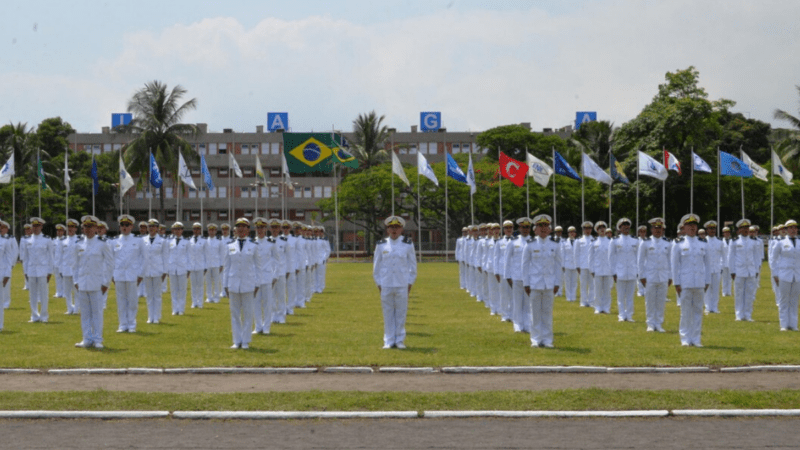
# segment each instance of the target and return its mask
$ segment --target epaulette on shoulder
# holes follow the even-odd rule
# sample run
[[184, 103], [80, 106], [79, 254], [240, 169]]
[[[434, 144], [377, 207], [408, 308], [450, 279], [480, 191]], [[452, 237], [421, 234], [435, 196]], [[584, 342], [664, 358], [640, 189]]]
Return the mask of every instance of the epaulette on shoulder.
[[527, 243], [529, 243], [533, 242], [533, 238], [531, 237], [527, 237], [527, 238], [523, 240]]
[[385, 244], [387, 242], [387, 238], [385, 238], [381, 239], [378, 243], [379, 244]]
[[620, 239], [621, 237], [621, 235], [616, 235], [618, 236], [615, 236], [611, 239], [617, 240], [615, 239]]
[[665, 240], [663, 241], [669, 242], [669, 239], [667, 237], [663, 236], [659, 239]]
[[81, 242], [85, 239], [85, 236], [83, 235], [81, 235], [77, 237], [76, 242], [76, 243]]
[[279, 240], [280, 239], [284, 241], [287, 241], [287, 238], [284, 236], [279, 236]]
[[409, 237], [405, 236], [404, 236], [402, 240], [403, 243], [409, 244], [413, 244], [413, 242]]
[[551, 236], [550, 239], [552, 241], [558, 243], [561, 241], [561, 238], [555, 236]]
[[758, 238], [756, 237], [750, 236], [750, 239], [753, 240], [758, 240]]
[[227, 244], [234, 243], [236, 242], [236, 239], [232, 238], [231, 237]]
[[698, 240], [702, 242], [707, 242], [707, 239], [702, 237], [698, 237]]
[[679, 243], [683, 242], [685, 240], [684, 237], [678, 237], [680, 238], [675, 238], [674, 242]]
[[598, 237], [594, 236], [592, 236], [591, 239], [592, 242], [596, 241]]

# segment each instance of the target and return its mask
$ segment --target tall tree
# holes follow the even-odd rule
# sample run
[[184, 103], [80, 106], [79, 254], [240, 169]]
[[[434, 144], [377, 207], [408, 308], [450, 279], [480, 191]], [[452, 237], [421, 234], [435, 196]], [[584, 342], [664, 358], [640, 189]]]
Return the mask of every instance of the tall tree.
[[[613, 124], [607, 121], [594, 121], [583, 123], [580, 127], [572, 136], [572, 142], [583, 151], [594, 157], [601, 167], [607, 167], [609, 163], [609, 158], [608, 153], [612, 151], [614, 134], [617, 129], [614, 128]], [[624, 156], [622, 152], [613, 149], [617, 160]]]
[[[134, 113], [132, 121], [127, 125], [117, 127], [117, 131], [134, 135], [134, 139], [123, 147], [125, 165], [131, 173], [149, 174], [150, 151], [154, 154], [163, 176], [170, 174], [177, 174], [179, 151], [187, 160], [194, 161], [200, 158], [186, 139], [199, 134], [196, 125], [180, 123], [185, 114], [197, 107], [197, 100], [193, 99], [180, 103], [187, 91], [178, 84], [170, 91], [165, 83], [158, 81], [151, 81], [134, 94], [128, 105], [128, 112]], [[160, 199], [160, 219], [164, 220], [164, 188], [162, 184]], [[180, 184], [175, 175], [172, 180]], [[146, 176], [140, 178], [146, 181]]]
[[[800, 118], [780, 109], [776, 109], [774, 113], [774, 118], [787, 122], [794, 128], [794, 132], [788, 134], [779, 145], [781, 148], [781, 155], [783, 160], [791, 168], [795, 168], [800, 167]], [[796, 88], [800, 95], [800, 84]]]
[[563, 154], [568, 148], [568, 143], [556, 135], [547, 135], [532, 132], [528, 127], [518, 124], [495, 127], [480, 133], [476, 138], [476, 143], [481, 147], [487, 149], [486, 156], [496, 161], [499, 157], [498, 150], [517, 160], [525, 161], [525, 149], [535, 156], [546, 161], [550, 160], [553, 148]]
[[365, 170], [371, 167], [379, 164], [389, 156], [385, 148], [386, 143], [390, 138], [390, 134], [387, 126], [382, 124], [385, 116], [378, 117], [374, 110], [365, 114], [360, 114], [353, 122], [353, 130], [354, 134], [353, 151], [354, 156], [359, 160], [359, 170]]

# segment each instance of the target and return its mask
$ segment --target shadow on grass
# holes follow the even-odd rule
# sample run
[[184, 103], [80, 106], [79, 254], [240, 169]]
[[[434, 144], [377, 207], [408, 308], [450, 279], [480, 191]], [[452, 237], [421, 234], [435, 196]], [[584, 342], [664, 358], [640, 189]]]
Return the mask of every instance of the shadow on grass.
[[263, 348], [253, 347], [251, 346], [250, 348], [242, 350], [238, 350], [248, 353], [253, 353], [267, 355], [279, 353], [277, 349], [269, 348]]
[[433, 335], [429, 333], [411, 332], [406, 332], [407, 336], [424, 337], [430, 337]]
[[441, 350], [440, 349], [436, 347], [408, 347], [405, 349], [400, 351], [405, 352], [413, 353], [428, 354], [433, 354], [437, 353]]
[[592, 350], [588, 348], [570, 347], [562, 347], [555, 344], [555, 347], [550, 349], [546, 348], [542, 348], [541, 350], [550, 351], [560, 351], [581, 354], [588, 354], [592, 352]]
[[745, 351], [744, 347], [722, 346], [708, 345], [704, 345], [704, 349], [715, 350], [730, 351], [740, 353]]

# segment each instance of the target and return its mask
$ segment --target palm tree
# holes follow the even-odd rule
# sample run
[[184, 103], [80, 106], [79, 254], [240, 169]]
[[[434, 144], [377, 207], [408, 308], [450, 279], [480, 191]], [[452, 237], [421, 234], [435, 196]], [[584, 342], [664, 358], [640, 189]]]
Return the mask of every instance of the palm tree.
[[[774, 118], [785, 121], [790, 123], [793, 128], [798, 131], [791, 134], [778, 145], [777, 152], [785, 164], [786, 162], [789, 168], [798, 168], [800, 161], [796, 160], [800, 152], [800, 118], [796, 117], [785, 111], [776, 108], [774, 114]], [[800, 95], [800, 84], [796, 87]]]
[[51, 155], [45, 150], [41, 149], [34, 129], [28, 127], [26, 123], [10, 124], [0, 128], [0, 145], [3, 162], [13, 151], [16, 176], [22, 177], [31, 183], [38, 179], [37, 158], [41, 158], [44, 175], [48, 186], [59, 184], [58, 177], [53, 174], [50, 162]]
[[[197, 135], [198, 130], [195, 125], [179, 123], [184, 115], [191, 110], [196, 109], [197, 99], [192, 99], [182, 104], [181, 100], [187, 91], [178, 84], [170, 92], [165, 84], [159, 81], [152, 81], [136, 92], [128, 104], [128, 112], [133, 113], [134, 117], [128, 125], [118, 127], [117, 131], [136, 135], [134, 139], [123, 147], [125, 165], [132, 172], [149, 173], [150, 153], [154, 155], [162, 174], [177, 174], [178, 158], [179, 152], [183, 153], [185, 158], [189, 160], [200, 159], [186, 139]], [[161, 193], [161, 218], [163, 221], [164, 207], [164, 193], [162, 184]]]
[[354, 137], [353, 154], [359, 161], [359, 170], [365, 170], [380, 163], [389, 156], [384, 147], [386, 142], [390, 136], [389, 129], [384, 125], [382, 125], [385, 116], [378, 117], [374, 110], [366, 114], [360, 114], [353, 122]]
[[[596, 121], [581, 124], [580, 128], [576, 131], [571, 139], [576, 146], [591, 156], [594, 156], [601, 167], [608, 167], [608, 154], [612, 149], [613, 141], [616, 130], [611, 122], [605, 121]], [[615, 155], [619, 161], [621, 155]]]

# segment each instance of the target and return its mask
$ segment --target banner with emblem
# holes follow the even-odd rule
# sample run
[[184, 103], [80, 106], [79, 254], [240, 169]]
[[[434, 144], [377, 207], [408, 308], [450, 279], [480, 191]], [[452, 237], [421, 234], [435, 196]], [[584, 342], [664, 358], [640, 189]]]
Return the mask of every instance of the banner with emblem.
[[12, 178], [15, 174], [14, 157], [14, 153], [13, 150], [9, 157], [8, 161], [4, 164], [0, 170], [0, 183], [10, 183]]
[[529, 167], [527, 175], [533, 178], [533, 180], [544, 187], [546, 187], [552, 174], [554, 173], [551, 167], [539, 159], [529, 153], [526, 152], [526, 161]]
[[294, 173], [323, 172], [327, 173], [331, 171], [334, 151], [333, 148], [338, 148], [338, 144], [334, 140], [331, 133], [283, 133], [284, 147], [284, 152], [289, 172]]

